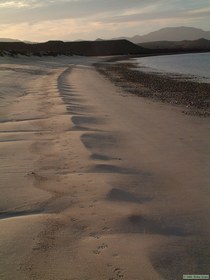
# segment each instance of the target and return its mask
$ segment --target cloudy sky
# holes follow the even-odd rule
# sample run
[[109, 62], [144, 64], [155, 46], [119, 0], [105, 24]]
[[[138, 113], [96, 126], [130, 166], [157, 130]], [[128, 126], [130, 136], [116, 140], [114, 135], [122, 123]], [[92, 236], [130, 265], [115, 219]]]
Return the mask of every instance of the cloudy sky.
[[101, 38], [105, 39], [122, 36], [132, 36], [137, 34], [142, 35], [161, 28], [171, 26], [189, 26], [201, 28], [205, 30], [210, 30], [210, 0], [12, 0], [0, 0], [0, 38], [17, 38], [22, 40], [39, 41], [46, 41], [52, 39], [70, 40], [85, 39], [91, 39]]

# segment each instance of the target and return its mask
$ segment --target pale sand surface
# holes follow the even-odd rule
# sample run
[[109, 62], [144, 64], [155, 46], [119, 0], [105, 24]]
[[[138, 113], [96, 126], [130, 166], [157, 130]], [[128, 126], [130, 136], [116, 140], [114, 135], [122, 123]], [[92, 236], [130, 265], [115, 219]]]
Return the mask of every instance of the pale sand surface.
[[180, 108], [154, 102], [128, 94], [113, 85], [90, 65], [96, 58], [56, 58], [37, 59], [33, 58], [17, 59], [1, 59], [0, 64], [0, 232], [0, 280], [23, 280], [27, 279], [40, 280], [127, 280], [182, 279], [182, 274], [209, 274], [210, 244], [210, 205], [209, 201], [210, 191], [210, 119], [183, 115]]

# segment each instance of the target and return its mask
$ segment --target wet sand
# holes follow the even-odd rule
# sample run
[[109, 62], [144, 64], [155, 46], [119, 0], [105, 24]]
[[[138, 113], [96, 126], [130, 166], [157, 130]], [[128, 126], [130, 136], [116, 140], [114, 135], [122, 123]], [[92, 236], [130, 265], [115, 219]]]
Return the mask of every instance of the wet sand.
[[209, 274], [210, 244], [210, 213], [209, 194], [210, 170], [209, 119], [181, 114], [182, 108], [156, 102], [130, 94], [114, 85], [91, 66], [92, 61], [80, 57], [72, 58], [9, 60], [1, 60], [0, 69], [1, 80], [0, 105], [0, 236], [0, 279], [7, 280], [13, 279], [58, 280], [111, 280], [124, 279], [128, 280], [181, 279], [183, 274]]

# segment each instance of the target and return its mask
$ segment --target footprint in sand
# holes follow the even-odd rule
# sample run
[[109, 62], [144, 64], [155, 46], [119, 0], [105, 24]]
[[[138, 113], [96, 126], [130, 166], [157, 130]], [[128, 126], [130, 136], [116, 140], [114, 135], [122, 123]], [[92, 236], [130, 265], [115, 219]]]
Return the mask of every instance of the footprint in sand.
[[95, 232], [91, 233], [88, 235], [94, 238], [99, 239], [100, 237], [100, 236], [96, 234], [98, 233], [93, 233]]
[[93, 208], [95, 206], [91, 204], [90, 203], [89, 208]]
[[114, 276], [108, 279], [111, 280], [117, 280], [125, 278], [124, 277], [124, 275], [121, 269], [119, 268], [115, 268], [113, 272], [114, 272]]
[[96, 250], [93, 250], [94, 255], [95, 254], [99, 254], [98, 255], [105, 249], [108, 248], [108, 245], [104, 243], [102, 243], [102, 244], [98, 246]]
[[110, 228], [106, 226], [102, 228], [102, 231], [106, 231], [110, 229]]
[[101, 252], [98, 250], [93, 250], [93, 253], [99, 255]]
[[112, 256], [114, 257], [118, 257], [120, 255], [117, 253], [113, 253]]
[[104, 243], [103, 243], [99, 246], [98, 247], [99, 250], [104, 250], [102, 249], [108, 248], [108, 245]]

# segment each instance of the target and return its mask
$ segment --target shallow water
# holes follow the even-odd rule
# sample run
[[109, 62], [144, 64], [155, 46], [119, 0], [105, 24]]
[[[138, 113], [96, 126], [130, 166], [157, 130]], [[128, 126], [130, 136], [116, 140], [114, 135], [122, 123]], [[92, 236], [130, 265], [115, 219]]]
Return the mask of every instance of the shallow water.
[[179, 76], [179, 74], [181, 78], [191, 78], [197, 81], [210, 83], [210, 52], [205, 53], [184, 54], [174, 55], [168, 55], [148, 57], [136, 58], [133, 60], [139, 65], [139, 69], [148, 72], [153, 72], [163, 74], [168, 73], [173, 76]]

